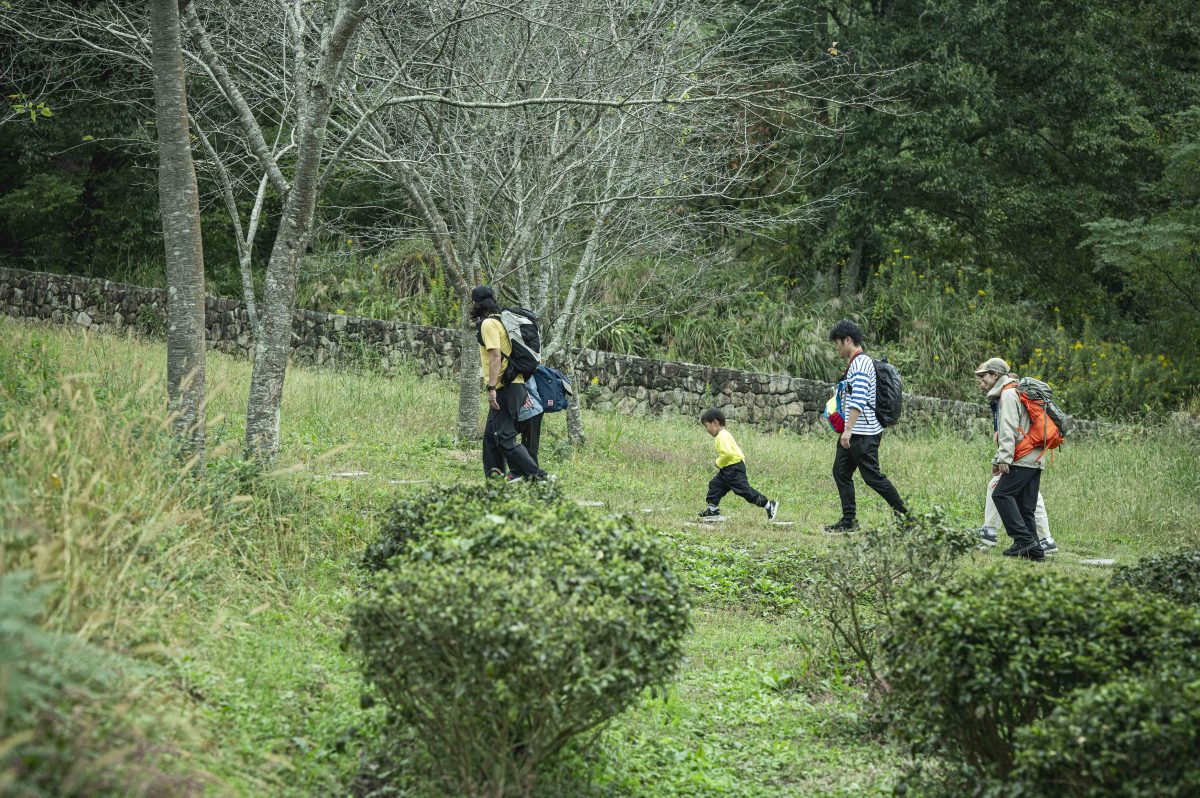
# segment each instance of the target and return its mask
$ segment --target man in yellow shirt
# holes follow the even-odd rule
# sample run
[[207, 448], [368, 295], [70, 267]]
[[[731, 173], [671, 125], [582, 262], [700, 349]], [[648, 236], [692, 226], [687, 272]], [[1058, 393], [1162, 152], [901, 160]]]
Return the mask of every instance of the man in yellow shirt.
[[523, 377], [519, 373], [506, 375], [512, 344], [500, 318], [503, 308], [497, 303], [491, 286], [481, 285], [474, 288], [471, 295], [473, 305], [471, 315], [477, 326], [477, 336], [480, 346], [481, 374], [486, 383], [489, 402], [489, 411], [484, 433], [482, 458], [485, 476], [505, 476], [510, 470], [514, 476], [509, 481], [518, 481], [525, 478], [538, 479], [546, 476], [527, 451], [517, 440], [518, 415], [527, 398]]
[[701, 421], [707, 432], [715, 438], [715, 444], [718, 455], [716, 462], [718, 471], [709, 484], [706, 510], [699, 514], [701, 521], [724, 521], [719, 509], [720, 500], [730, 491], [756, 506], [764, 508], [769, 520], [775, 519], [779, 502], [770, 500], [752, 487], [748, 482], [743, 453], [731, 434], [725, 427], [727, 419], [719, 408], [707, 408], [701, 415]]

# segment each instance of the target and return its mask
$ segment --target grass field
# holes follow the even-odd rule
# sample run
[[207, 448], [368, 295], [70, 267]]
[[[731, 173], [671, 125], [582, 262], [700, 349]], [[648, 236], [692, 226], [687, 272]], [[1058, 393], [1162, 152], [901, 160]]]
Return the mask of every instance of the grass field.
[[[60, 586], [47, 609], [45, 626], [73, 632], [124, 657], [120, 690], [81, 703], [79, 746], [113, 747], [113, 723], [133, 742], [110, 755], [179, 792], [252, 795], [326, 795], [352, 792], [383, 710], [360, 708], [357, 664], [340, 646], [346, 609], [362, 579], [356, 563], [391, 502], [433, 483], [482, 480], [478, 451], [453, 445], [456, 391], [450, 383], [418, 377], [292, 368], [283, 407], [281, 458], [275, 473], [254, 476], [239, 461], [250, 365], [218, 354], [209, 354], [209, 458], [205, 480], [181, 479], [163, 428], [165, 349], [161, 343], [38, 327], [0, 319], [0, 567], [32, 570]], [[690, 587], [694, 625], [683, 670], [666, 695], [649, 695], [601, 733], [594, 746], [573, 750], [541, 784], [544, 795], [623, 796], [778, 796], [890, 794], [901, 763], [873, 720], [855, 669], [838, 664], [807, 587], [815, 564], [840, 540], [819, 530], [839, 513], [831, 476], [833, 437], [768, 434], [730, 424], [747, 457], [751, 483], [781, 503], [778, 525], [768, 524], [763, 512], [729, 495], [724, 525], [692, 525], [713, 467], [712, 441], [696, 420], [588, 413], [586, 446], [572, 452], [561, 415], [545, 419], [541, 460], [573, 497], [642, 516], [670, 540], [676, 568]], [[1108, 574], [1080, 560], [1102, 557], [1122, 562], [1198, 540], [1200, 462], [1196, 442], [1156, 427], [1067, 444], [1041, 483], [1060, 554], [1042, 566], [1013, 561], [1011, 567]], [[916, 510], [940, 506], [964, 524], [980, 524], [990, 441], [926, 434], [888, 436], [880, 454], [886, 472]], [[401, 758], [390, 765], [376, 763], [374, 785], [390, 767], [394, 795], [424, 795]], [[859, 483], [861, 521], [886, 523], [886, 505]], [[974, 556], [974, 564], [1001, 559], [993, 550]]]

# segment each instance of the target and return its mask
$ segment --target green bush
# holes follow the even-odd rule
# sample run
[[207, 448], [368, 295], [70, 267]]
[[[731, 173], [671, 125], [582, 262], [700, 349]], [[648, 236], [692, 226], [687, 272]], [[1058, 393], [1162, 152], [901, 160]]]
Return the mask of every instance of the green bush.
[[1200, 607], [1200, 549], [1193, 548], [1141, 558], [1135, 565], [1122, 567], [1114, 573], [1112, 581], [1114, 585], [1128, 585], [1138, 589], [1160, 594], [1180, 603]]
[[1145, 675], [1132, 675], [1076, 692], [1047, 717], [1018, 733], [1015, 778], [1023, 795], [1038, 798], [1076, 797], [1081, 798], [1183, 798], [1200, 794], [1200, 673], [1193, 667], [1171, 664]]
[[678, 667], [689, 611], [681, 584], [668, 567], [662, 546], [650, 531], [625, 515], [602, 516], [565, 498], [554, 485], [442, 487], [396, 506], [365, 561], [374, 572], [371, 589], [352, 609], [348, 642], [361, 653], [365, 677], [424, 743], [437, 774], [453, 794], [476, 796], [528, 795], [540, 766], [577, 734], [595, 728], [627, 707], [644, 687], [662, 684]]
[[920, 585], [909, 592], [893, 615], [893, 624], [884, 642], [900, 733], [918, 753], [942, 755], [976, 780], [1006, 779], [1013, 772], [1017, 731], [1044, 717], [1070, 692], [1099, 684], [1151, 664], [1178, 660], [1196, 662], [1200, 648], [1200, 615], [1163, 599], [1085, 578], [1008, 563], [943, 584]]
[[816, 588], [821, 613], [830, 629], [836, 649], [844, 660], [860, 664], [875, 688], [886, 688], [886, 676], [878, 662], [880, 631], [886, 628], [901, 593], [910, 584], [935, 582], [944, 578], [962, 558], [978, 549], [978, 532], [949, 522], [941, 508], [935, 507], [931, 512], [913, 515], [908, 523], [901, 525], [891, 524], [867, 529], [847, 537], [845, 545], [839, 547], [824, 561]]
[[1185, 374], [1184, 367], [1166, 354], [1136, 353], [1125, 343], [1095, 340], [1087, 329], [1081, 338], [1071, 337], [1061, 327], [1033, 350], [1032, 358], [1018, 367], [1021, 374], [1042, 379], [1054, 388], [1056, 399], [1066, 412], [1083, 417], [1140, 418], [1150, 413], [1156, 414], [1181, 407], [1189, 396], [1189, 383], [1194, 384], [1194, 375]]

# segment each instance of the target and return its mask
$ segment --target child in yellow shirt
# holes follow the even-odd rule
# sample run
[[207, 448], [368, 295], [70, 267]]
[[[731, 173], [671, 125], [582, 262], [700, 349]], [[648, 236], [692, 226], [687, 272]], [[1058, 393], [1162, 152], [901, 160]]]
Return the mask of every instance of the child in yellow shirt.
[[769, 520], [776, 518], [778, 502], [769, 499], [749, 485], [746, 471], [744, 454], [726, 427], [726, 417], [719, 408], [707, 408], [701, 415], [700, 419], [707, 432], [715, 438], [715, 444], [718, 455], [716, 462], [718, 471], [709, 484], [707, 496], [707, 508], [699, 514], [700, 520], [710, 522], [726, 520], [719, 511], [719, 504], [724, 495], [730, 491], [756, 506], [764, 508]]

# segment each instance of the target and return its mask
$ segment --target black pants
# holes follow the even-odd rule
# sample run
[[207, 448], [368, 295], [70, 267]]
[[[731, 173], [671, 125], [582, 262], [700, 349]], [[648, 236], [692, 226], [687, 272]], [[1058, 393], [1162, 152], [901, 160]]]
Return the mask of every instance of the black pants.
[[1007, 533], [1018, 547], [1024, 549], [1038, 544], [1035, 514], [1040, 487], [1041, 468], [1010, 466], [1009, 472], [1002, 475], [993, 492], [992, 497]]
[[856, 505], [853, 475], [856, 469], [860, 472], [865, 483], [879, 494], [897, 514], [906, 515], [907, 510], [897, 490], [879, 467], [878, 454], [882, 433], [873, 435], [851, 435], [849, 448], [843, 448], [838, 442], [832, 472], [839, 494], [842, 507], [842, 521], [850, 522], [856, 520]]
[[522, 384], [503, 385], [497, 392], [498, 409], [490, 408], [484, 432], [482, 457], [485, 476], [504, 475], [509, 468], [516, 474], [523, 477], [536, 477], [544, 475], [526, 449], [517, 440], [517, 419], [521, 408], [526, 400], [526, 390]]
[[518, 421], [518, 426], [521, 442], [536, 464], [538, 461], [538, 453], [540, 442], [540, 432], [544, 413], [540, 413], [523, 421]]
[[759, 507], [765, 507], [768, 501], [767, 497], [752, 488], [748, 482], [747, 474], [744, 462], [739, 462], [719, 469], [710, 482], [708, 487], [707, 500], [708, 506], [717, 507], [722, 499], [730, 490], [748, 502]]

